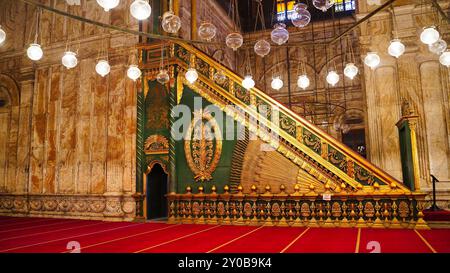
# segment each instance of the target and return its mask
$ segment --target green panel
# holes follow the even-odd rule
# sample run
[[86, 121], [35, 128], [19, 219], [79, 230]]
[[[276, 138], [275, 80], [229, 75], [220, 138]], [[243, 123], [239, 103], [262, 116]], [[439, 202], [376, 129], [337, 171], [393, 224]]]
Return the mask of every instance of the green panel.
[[337, 167], [344, 172], [347, 172], [347, 167], [348, 169], [347, 162], [345, 159], [345, 155], [340, 152], [332, 147], [331, 145], [328, 145], [328, 161], [332, 163], [333, 165]]
[[321, 153], [321, 143], [320, 138], [315, 135], [305, 128], [303, 128], [303, 143], [309, 148], [315, 152], [320, 155]]
[[241, 101], [247, 105], [250, 105], [250, 92], [245, 88], [236, 83], [234, 85], [235, 94], [236, 98], [237, 98]]
[[[289, 134], [294, 137], [296, 137], [296, 130], [297, 130], [296, 126], [296, 122], [291, 118], [281, 112], [280, 111], [279, 116], [280, 122], [279, 127], [283, 130]], [[320, 139], [319, 142], [320, 144]]]
[[402, 168], [402, 172], [404, 184], [410, 188], [413, 192], [415, 190], [414, 179], [414, 169], [412, 153], [411, 132], [408, 122], [404, 121], [399, 127], [399, 138], [401, 157]]
[[[186, 155], [184, 149], [184, 140], [177, 140], [175, 144], [176, 156], [177, 188], [176, 186], [177, 193], [184, 193], [187, 186], [191, 186], [193, 194], [197, 192], [197, 188], [202, 184], [205, 193], [210, 193], [213, 185], [217, 186], [217, 193], [223, 193], [223, 186], [230, 183], [229, 182], [232, 158], [234, 147], [237, 142], [236, 137], [233, 137], [233, 140], [229, 140], [225, 139], [226, 133], [222, 130], [223, 141], [222, 142], [222, 151], [219, 163], [212, 175], [212, 180], [201, 182], [194, 180], [194, 174], [190, 169], [186, 160]], [[188, 87], [184, 85], [183, 95], [180, 104], [188, 106], [191, 110], [191, 121], [193, 117], [194, 98], [199, 98], [201, 97]], [[203, 109], [207, 106], [212, 104], [208, 101], [202, 98], [202, 103]], [[233, 124], [235, 135], [237, 130], [236, 131], [237, 124], [233, 119], [229, 118], [228, 120], [233, 120]], [[226, 124], [226, 115], [224, 114], [224, 120], [223, 124]]]
[[151, 135], [162, 135], [168, 138], [169, 136], [169, 115], [170, 111], [169, 102], [169, 91], [166, 86], [162, 85], [156, 81], [148, 81], [148, 85], [149, 89], [147, 95], [145, 99], [145, 108], [144, 131], [144, 139]]

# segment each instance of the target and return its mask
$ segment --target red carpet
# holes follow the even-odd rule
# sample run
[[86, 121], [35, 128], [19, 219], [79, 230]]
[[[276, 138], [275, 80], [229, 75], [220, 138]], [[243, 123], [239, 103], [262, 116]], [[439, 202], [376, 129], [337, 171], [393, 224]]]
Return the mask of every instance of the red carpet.
[[450, 211], [444, 210], [435, 211], [429, 210], [425, 210], [424, 213], [424, 220], [427, 221], [446, 221], [450, 222]]
[[307, 232], [286, 250], [287, 253], [319, 253], [323, 252], [332, 253], [352, 253], [355, 251], [358, 229], [342, 228], [334, 228], [330, 229], [326, 228], [321, 229], [315, 228], [310, 228]]
[[392, 253], [422, 253], [439, 252], [450, 253], [450, 229], [416, 230], [394, 229], [316, 228], [241, 226], [198, 225], [193, 224], [175, 225], [153, 222], [145, 223], [111, 222], [61, 219], [26, 218], [0, 217], [0, 252], [22, 252], [31, 253], [44, 252], [48, 253], [69, 252], [68, 243], [74, 241], [80, 243], [80, 253], [111, 253], [115, 252], [124, 253], [142, 252], [165, 253], [276, 253], [282, 252], [289, 253], [352, 253], [356, 252], [365, 253], [371, 252]]
[[410, 230], [400, 229], [396, 230], [382, 229], [362, 229], [361, 236], [359, 252], [364, 253], [369, 253], [375, 250], [373, 246], [379, 244], [380, 251], [383, 253], [414, 253], [418, 252], [423, 253], [427, 253], [432, 252], [428, 246], [424, 243], [414, 230]]

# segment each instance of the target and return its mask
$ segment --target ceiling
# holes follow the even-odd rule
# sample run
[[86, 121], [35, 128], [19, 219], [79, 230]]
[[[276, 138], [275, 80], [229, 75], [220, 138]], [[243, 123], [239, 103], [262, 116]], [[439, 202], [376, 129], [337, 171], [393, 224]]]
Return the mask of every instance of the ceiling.
[[[256, 15], [256, 11], [257, 5], [255, 0], [238, 0], [239, 14], [240, 22], [243, 32], [251, 32], [255, 30]], [[274, 25], [276, 18], [272, 14], [276, 13], [276, 8], [274, 6], [276, 0], [263, 0], [263, 5], [266, 28], [272, 28], [272, 25]], [[307, 3], [312, 18], [310, 20], [314, 22], [333, 18], [333, 9], [330, 9], [325, 13], [315, 8], [312, 4], [311, 0], [302, 0], [297, 2]], [[230, 10], [230, 0], [216, 0], [224, 9], [228, 14]], [[346, 16], [353, 14], [353, 12], [340, 12], [334, 14], [334, 18]], [[257, 30], [262, 29], [259, 24]], [[290, 24], [290, 21], [285, 23]], [[286, 0], [287, 3], [290, 0]]]

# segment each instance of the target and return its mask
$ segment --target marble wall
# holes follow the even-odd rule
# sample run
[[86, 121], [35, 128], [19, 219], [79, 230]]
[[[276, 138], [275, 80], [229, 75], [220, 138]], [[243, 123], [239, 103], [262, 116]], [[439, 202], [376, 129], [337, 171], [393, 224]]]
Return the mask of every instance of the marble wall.
[[[136, 52], [134, 48], [138, 37], [103, 29], [63, 17], [46, 11], [42, 13], [39, 39], [45, 55], [40, 61], [33, 63], [26, 57], [25, 51], [34, 33], [35, 8], [17, 1], [7, 0], [0, 3], [1, 23], [9, 38], [0, 48], [0, 92], [7, 102], [0, 110], [0, 150], [0, 214], [12, 213], [83, 218], [104, 218], [114, 220], [133, 219], [135, 203], [131, 195], [135, 192], [136, 84], [126, 77], [126, 70]], [[95, 1], [81, 1], [81, 6], [68, 6], [65, 1], [45, 0], [44, 4], [98, 21], [138, 30], [138, 22], [130, 17], [128, 7], [131, 1], [122, 1], [119, 7], [109, 12], [104, 12]], [[102, 47], [108, 52], [111, 73], [102, 79], [95, 71], [96, 60]], [[69, 70], [61, 65], [61, 58], [66, 47], [78, 52], [78, 67]]]
[[[450, 192], [450, 124], [449, 91], [450, 76], [449, 69], [439, 63], [438, 56], [429, 52], [427, 46], [421, 43], [419, 37], [422, 27], [437, 23], [429, 4], [425, 6], [416, 5], [403, 1], [399, 1], [394, 8], [397, 25], [397, 30], [393, 26], [392, 14], [389, 10], [381, 12], [365, 23], [361, 25], [361, 59], [370, 51], [378, 52], [381, 58], [380, 66], [372, 70], [365, 65], [364, 69], [365, 79], [365, 94], [367, 109], [367, 132], [369, 159], [395, 177], [402, 179], [401, 171], [398, 134], [395, 124], [401, 117], [401, 105], [403, 100], [408, 101], [419, 117], [417, 132], [421, 190], [430, 192], [432, 188], [430, 174], [435, 175], [441, 182], [437, 186], [439, 205], [444, 208], [449, 208]], [[395, 32], [406, 46], [406, 52], [397, 59], [387, 54], [387, 48]], [[442, 25], [439, 29], [444, 39], [450, 43], [450, 30], [447, 25]], [[374, 8], [362, 4], [358, 17], [361, 18]], [[439, 1], [441, 6], [448, 11], [449, 5], [448, 1]]]

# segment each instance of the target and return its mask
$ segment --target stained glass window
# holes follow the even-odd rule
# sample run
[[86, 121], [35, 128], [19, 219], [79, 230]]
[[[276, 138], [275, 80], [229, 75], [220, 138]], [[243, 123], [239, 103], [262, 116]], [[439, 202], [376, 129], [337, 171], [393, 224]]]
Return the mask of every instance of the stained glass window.
[[[297, 2], [297, 1], [293, 1], [277, 0], [277, 14], [276, 14], [278, 22], [282, 22], [286, 21], [286, 15], [288, 20], [290, 20], [294, 12], [294, 7]], [[335, 3], [333, 7], [336, 13], [337, 12], [343, 12], [354, 11], [356, 8], [356, 0], [335, 0]], [[306, 3], [308, 1], [299, 1], [300, 2], [304, 2]]]
[[336, 12], [351, 11], [355, 10], [355, 0], [335, 0], [334, 8]]

